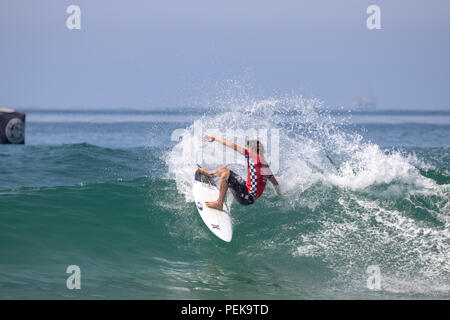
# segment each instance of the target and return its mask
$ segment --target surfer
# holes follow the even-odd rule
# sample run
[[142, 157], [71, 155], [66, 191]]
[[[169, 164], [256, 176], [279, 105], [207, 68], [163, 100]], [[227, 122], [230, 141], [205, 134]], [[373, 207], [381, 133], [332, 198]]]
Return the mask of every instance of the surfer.
[[220, 177], [220, 183], [219, 188], [220, 190], [218, 200], [204, 203], [209, 207], [222, 210], [225, 197], [228, 187], [237, 201], [243, 205], [249, 205], [254, 203], [254, 201], [260, 197], [264, 191], [267, 179], [273, 184], [276, 194], [281, 196], [278, 182], [275, 178], [263, 156], [264, 152], [264, 146], [257, 140], [251, 140], [247, 141], [247, 149], [226, 140], [209, 135], [205, 135], [202, 141], [212, 142], [217, 141], [226, 146], [231, 148], [245, 156], [247, 163], [247, 179], [246, 181], [234, 172], [224, 166], [217, 169], [212, 173], [208, 170], [204, 168], [198, 169], [207, 175]]

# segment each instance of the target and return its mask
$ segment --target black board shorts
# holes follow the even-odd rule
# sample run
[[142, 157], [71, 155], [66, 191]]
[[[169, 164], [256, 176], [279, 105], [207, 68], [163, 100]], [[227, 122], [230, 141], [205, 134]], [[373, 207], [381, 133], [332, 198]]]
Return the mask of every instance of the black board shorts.
[[230, 174], [228, 180], [228, 186], [234, 197], [240, 204], [245, 205], [249, 205], [253, 203], [255, 201], [253, 197], [249, 195], [248, 190], [246, 186], [246, 181], [241, 177], [232, 171], [230, 169]]

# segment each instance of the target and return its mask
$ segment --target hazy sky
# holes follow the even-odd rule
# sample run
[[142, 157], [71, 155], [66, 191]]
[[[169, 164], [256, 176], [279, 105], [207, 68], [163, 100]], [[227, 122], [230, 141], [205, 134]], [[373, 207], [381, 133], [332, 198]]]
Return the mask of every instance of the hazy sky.
[[[290, 1], [240, 0], [108, 0], [0, 0], [0, 107], [26, 108], [35, 107], [50, 109], [59, 108], [161, 108], [198, 106], [215, 96], [245, 94], [268, 97], [302, 95], [320, 98], [330, 107], [349, 106], [355, 96], [375, 94], [379, 108], [402, 109], [450, 109], [450, 0], [371, 0], [294, 0]], [[81, 8], [81, 30], [70, 30], [66, 27], [67, 7], [73, 3]], [[368, 30], [366, 7], [376, 3], [381, 9], [381, 30]]]

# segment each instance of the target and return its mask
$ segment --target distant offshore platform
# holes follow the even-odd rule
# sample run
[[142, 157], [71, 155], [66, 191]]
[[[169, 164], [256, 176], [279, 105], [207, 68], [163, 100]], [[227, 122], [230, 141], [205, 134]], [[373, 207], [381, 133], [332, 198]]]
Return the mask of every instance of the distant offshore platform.
[[358, 111], [374, 111], [376, 108], [376, 98], [373, 96], [366, 96], [362, 97], [356, 97], [353, 101], [351, 106], [351, 110]]

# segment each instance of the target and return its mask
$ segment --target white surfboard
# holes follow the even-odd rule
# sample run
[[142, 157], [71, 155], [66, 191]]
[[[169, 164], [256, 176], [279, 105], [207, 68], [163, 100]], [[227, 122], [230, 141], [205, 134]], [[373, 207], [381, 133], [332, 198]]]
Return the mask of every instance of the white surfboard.
[[195, 174], [193, 185], [193, 195], [197, 209], [203, 221], [214, 234], [221, 239], [227, 242], [232, 241], [232, 221], [229, 213], [229, 209], [224, 202], [223, 211], [207, 207], [205, 202], [210, 201], [216, 201], [219, 195], [219, 190], [215, 185], [212, 179], [197, 170]]

